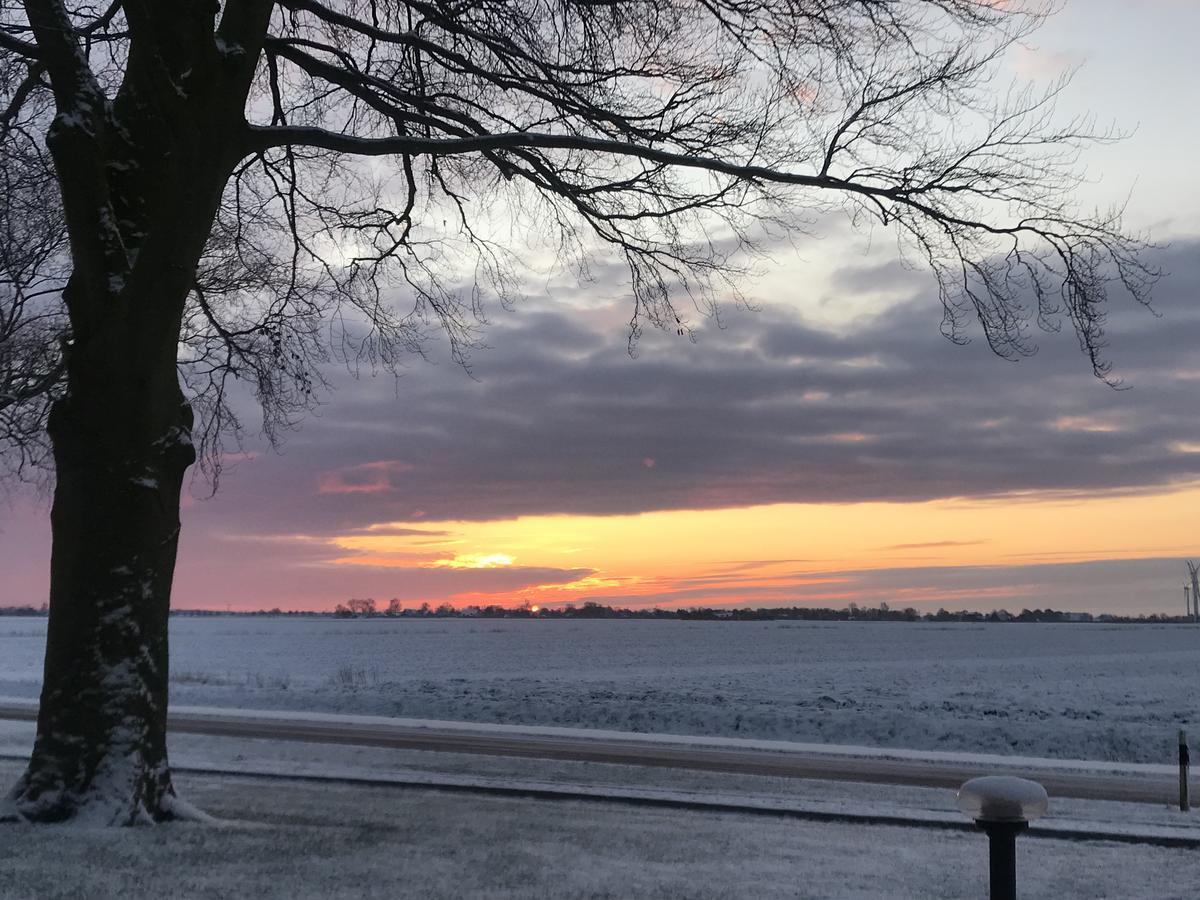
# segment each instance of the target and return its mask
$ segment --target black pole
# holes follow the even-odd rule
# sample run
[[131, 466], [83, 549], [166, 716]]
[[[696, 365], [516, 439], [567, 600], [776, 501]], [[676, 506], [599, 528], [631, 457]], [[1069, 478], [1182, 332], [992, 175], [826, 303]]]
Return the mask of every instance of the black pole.
[[1186, 731], [1181, 729], [1179, 733], [1179, 748], [1178, 752], [1179, 766], [1179, 804], [1180, 810], [1186, 812], [1190, 810], [1189, 784], [1189, 773], [1190, 757]]
[[988, 834], [989, 843], [990, 900], [1016, 900], [1016, 836], [1028, 827], [1028, 822], [992, 822], [980, 821], [976, 823]]

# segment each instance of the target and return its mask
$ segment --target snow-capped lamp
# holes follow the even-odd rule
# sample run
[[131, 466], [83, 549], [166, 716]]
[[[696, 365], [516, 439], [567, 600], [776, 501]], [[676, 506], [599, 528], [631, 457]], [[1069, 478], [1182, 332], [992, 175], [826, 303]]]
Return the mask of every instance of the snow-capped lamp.
[[1048, 795], [1043, 786], [1031, 780], [1010, 776], [985, 776], [966, 781], [957, 792], [958, 808], [988, 834], [989, 842], [990, 900], [1016, 900], [1016, 862], [1015, 839], [1030, 823], [1044, 814], [1048, 806]]

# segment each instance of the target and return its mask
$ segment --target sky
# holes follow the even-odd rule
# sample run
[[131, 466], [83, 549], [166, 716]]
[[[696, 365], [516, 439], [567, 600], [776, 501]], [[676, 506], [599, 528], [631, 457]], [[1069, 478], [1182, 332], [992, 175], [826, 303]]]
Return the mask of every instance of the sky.
[[[1200, 138], [1193, 91], [1200, 72], [1191, 38], [1200, 31], [1200, 4], [1185, 0], [1068, 0], [1062, 12], [1011, 59], [1018, 74], [1038, 81], [1078, 68], [1060, 110], [1089, 112], [1131, 134], [1124, 142], [1090, 151], [1081, 203], [1102, 206], [1128, 198], [1128, 221], [1164, 244], [1156, 260], [1168, 274], [1155, 291], [1154, 313], [1123, 303], [1112, 308], [1109, 355], [1125, 389], [1115, 390], [1093, 377], [1071, 334], [1042, 334], [1036, 356], [1016, 362], [997, 359], [980, 339], [959, 347], [940, 336], [940, 309], [929, 274], [901, 266], [887, 240], [855, 234], [838, 218], [777, 253], [743, 289], [754, 309], [726, 307], [721, 323], [700, 322], [695, 342], [647, 333], [634, 357], [627, 352], [628, 299], [619, 266], [600, 258], [586, 286], [559, 278], [511, 312], [495, 312], [469, 376], [435, 346], [430, 363], [414, 361], [399, 379], [331, 373], [337, 390], [276, 452], [255, 439], [229, 460], [217, 495], [195, 481], [184, 503], [184, 528], [173, 603], [179, 609], [329, 609], [351, 597], [398, 598], [406, 605], [610, 603], [625, 606], [911, 605], [921, 610], [1043, 607], [1121, 613], [1183, 612], [1184, 557], [1200, 557], [1200, 176], [1191, 160]], [[18, 489], [0, 501], [0, 604], [42, 603], [47, 593], [49, 546], [46, 498]]]

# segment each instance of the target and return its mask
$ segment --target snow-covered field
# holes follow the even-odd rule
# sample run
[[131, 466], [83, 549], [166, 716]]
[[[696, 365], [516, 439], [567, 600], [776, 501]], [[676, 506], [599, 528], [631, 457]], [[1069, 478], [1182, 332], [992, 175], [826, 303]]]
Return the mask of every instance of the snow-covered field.
[[[1138, 762], [1173, 762], [1178, 728], [1200, 729], [1200, 628], [1190, 626], [1034, 625], [464, 620], [320, 620], [222, 617], [172, 620], [172, 695], [176, 704], [291, 709], [517, 724], [547, 725]], [[43, 619], [0, 618], [0, 695], [36, 697], [45, 629]]]
[[[0, 898], [380, 897], [708, 897], [917, 898], [982, 896], [987, 881], [986, 842], [980, 833], [930, 828], [922, 820], [959, 820], [952, 790], [535, 759], [176, 734], [170, 748], [184, 797], [227, 821], [226, 827], [71, 831], [69, 840], [46, 840], [45, 829], [7, 825], [0, 837]], [[173, 620], [173, 692], [176, 704], [303, 710], [954, 750], [1171, 762], [1177, 728], [1200, 717], [1193, 691], [1200, 671], [1200, 628], [1176, 627], [905, 625], [758, 623], [288, 620], [225, 617]], [[1019, 845], [1022, 897], [1191, 898], [1200, 875], [1195, 849], [1028, 836]], [[427, 789], [431, 782], [651, 795], [912, 819], [915, 827], [795, 819], [595, 801], [535, 799]], [[1091, 832], [1194, 833], [1193, 817], [1161, 804], [1054, 799], [1045, 823]], [[0, 695], [36, 696], [45, 622], [37, 619], [0, 619]], [[0, 787], [13, 782], [34, 738], [31, 721], [0, 723]], [[291, 780], [298, 775], [372, 779], [372, 785]], [[215, 771], [286, 774], [287, 780], [222, 776]], [[379, 783], [390, 778], [422, 785], [400, 788]]]

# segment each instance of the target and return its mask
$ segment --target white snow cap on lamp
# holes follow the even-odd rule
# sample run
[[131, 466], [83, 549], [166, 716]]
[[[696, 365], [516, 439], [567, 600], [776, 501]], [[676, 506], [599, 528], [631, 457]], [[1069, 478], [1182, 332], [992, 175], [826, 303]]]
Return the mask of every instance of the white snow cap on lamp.
[[1046, 790], [1039, 784], [1033, 781], [1013, 776], [985, 776], [969, 780], [959, 789], [957, 800], [959, 808], [964, 814], [978, 821], [995, 822], [1030, 822], [1044, 815], [1048, 806], [1048, 796]]

